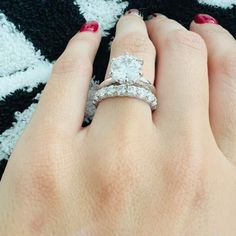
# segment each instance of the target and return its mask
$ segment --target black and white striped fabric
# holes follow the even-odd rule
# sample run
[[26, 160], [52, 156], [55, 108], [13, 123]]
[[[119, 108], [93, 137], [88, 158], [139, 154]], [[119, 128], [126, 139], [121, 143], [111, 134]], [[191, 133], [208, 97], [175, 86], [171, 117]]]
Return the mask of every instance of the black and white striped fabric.
[[92, 104], [92, 99], [96, 84], [103, 80], [108, 61], [110, 44], [115, 32], [114, 28], [117, 21], [126, 9], [137, 8], [146, 16], [154, 12], [160, 12], [178, 21], [188, 27], [195, 14], [200, 13], [207, 13], [217, 18], [223, 26], [236, 36], [236, 0], [125, 0], [20, 0], [0, 0], [0, 179], [8, 160], [17, 140], [30, 118], [35, 109], [41, 93], [49, 77], [54, 62], [64, 50], [68, 41], [80, 28], [82, 24], [89, 20], [96, 20], [100, 23], [103, 37], [94, 65], [94, 74], [89, 91], [86, 112], [84, 122], [84, 126], [88, 125], [92, 118], [92, 115], [95, 109]]

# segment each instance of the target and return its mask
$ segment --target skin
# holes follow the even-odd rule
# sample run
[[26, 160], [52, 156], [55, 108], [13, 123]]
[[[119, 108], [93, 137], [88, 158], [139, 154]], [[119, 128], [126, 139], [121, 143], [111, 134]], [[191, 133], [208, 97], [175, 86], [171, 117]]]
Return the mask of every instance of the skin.
[[236, 42], [232, 35], [218, 24], [197, 24], [192, 22], [189, 30], [173, 20], [161, 15], [145, 22], [138, 15], [129, 14], [121, 17], [117, 25], [116, 36], [112, 45], [111, 58], [116, 57], [126, 51], [134, 55], [144, 59], [143, 75], [155, 84], [159, 101], [158, 109], [152, 113], [148, 104], [134, 98], [111, 98], [103, 100], [99, 105], [91, 125], [85, 128], [81, 127], [83, 119], [93, 61], [101, 39], [100, 32], [80, 32], [71, 39], [66, 49], [54, 66], [51, 78], [46, 86], [37, 108], [29, 124], [18, 142], [8, 164], [0, 185], [0, 235], [8, 236], [19, 235], [50, 236], [115, 235], [172, 235], [177, 236], [236, 235], [236, 144]]

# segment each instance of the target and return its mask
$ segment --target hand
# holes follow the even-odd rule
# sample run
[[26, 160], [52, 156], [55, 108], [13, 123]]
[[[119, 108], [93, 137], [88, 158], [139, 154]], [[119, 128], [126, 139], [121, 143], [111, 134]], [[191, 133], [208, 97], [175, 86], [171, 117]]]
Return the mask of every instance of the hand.
[[[50, 79], [44, 91], [33, 117], [16, 146], [5, 171], [0, 187], [0, 235], [9, 236], [19, 235], [68, 236], [91, 235], [146, 235], [192, 235], [219, 235], [230, 236], [236, 235], [236, 144], [236, 43], [234, 38], [213, 19], [198, 15], [192, 23], [189, 31], [173, 20], [161, 15], [155, 15], [145, 23], [134, 10], [122, 16], [117, 25], [116, 36], [112, 44], [111, 59], [127, 52], [144, 60], [143, 70], [145, 78], [155, 84], [159, 101], [158, 109], [152, 113], [150, 107], [145, 102], [132, 98], [109, 98], [102, 101], [99, 105], [91, 125], [85, 128], [81, 127], [83, 120], [89, 82], [92, 74], [92, 65], [101, 37], [100, 32], [95, 22], [86, 25], [83, 30], [73, 37], [64, 52], [55, 65]], [[210, 24], [198, 24], [210, 20]], [[111, 70], [109, 64], [107, 74]]]

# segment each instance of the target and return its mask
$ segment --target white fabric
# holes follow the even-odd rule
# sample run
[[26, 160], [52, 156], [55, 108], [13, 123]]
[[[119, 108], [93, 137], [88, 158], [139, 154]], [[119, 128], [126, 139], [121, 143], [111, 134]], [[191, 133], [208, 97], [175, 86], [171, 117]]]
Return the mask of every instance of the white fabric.
[[22, 71], [37, 64], [40, 60], [44, 60], [44, 57], [41, 56], [40, 51], [36, 51], [31, 42], [27, 41], [23, 33], [19, 32], [13, 24], [7, 20], [5, 15], [2, 13], [0, 13], [0, 70], [0, 80], [2, 76], [6, 76], [10, 74], [16, 73], [18, 71]]
[[4, 14], [0, 12], [0, 79], [0, 100], [4, 99], [5, 96], [16, 91], [17, 89], [21, 89], [26, 88], [30, 90], [37, 86], [40, 83], [46, 83], [50, 73], [51, 69], [51, 64], [41, 55], [39, 50], [35, 50], [35, 49], [32, 43], [26, 39], [23, 33], [17, 30], [13, 23], [9, 22]]
[[105, 31], [113, 28], [119, 17], [119, 16], [123, 14], [124, 10], [128, 5], [128, 2], [125, 2], [117, 0], [95, 0], [97, 1], [91, 0], [75, 0], [75, 4], [79, 6], [81, 12], [87, 21], [94, 20], [98, 21], [100, 25], [102, 31], [102, 35], [105, 36], [109, 33]]
[[51, 72], [52, 66], [51, 64], [43, 61], [39, 61], [38, 64], [31, 68], [29, 68], [25, 71], [21, 71], [8, 76], [7, 76], [0, 78], [0, 100], [4, 99], [5, 96], [11, 93], [12, 93], [18, 89], [23, 89], [21, 88], [27, 89], [28, 93], [29, 92], [40, 83], [46, 83], [49, 77]]
[[35, 110], [36, 106], [36, 104], [32, 104], [30, 107], [21, 113], [20, 112], [16, 112], [15, 115], [17, 121], [14, 123], [13, 123], [12, 127], [0, 135], [0, 160], [3, 159], [7, 159], [10, 154], [12, 153], [12, 149], [14, 148], [16, 143], [18, 139], [22, 133], [25, 127], [29, 121], [32, 115]]
[[218, 6], [224, 8], [232, 8], [234, 3], [236, 6], [236, 0], [197, 0], [200, 2], [198, 3], [211, 5], [216, 6]]

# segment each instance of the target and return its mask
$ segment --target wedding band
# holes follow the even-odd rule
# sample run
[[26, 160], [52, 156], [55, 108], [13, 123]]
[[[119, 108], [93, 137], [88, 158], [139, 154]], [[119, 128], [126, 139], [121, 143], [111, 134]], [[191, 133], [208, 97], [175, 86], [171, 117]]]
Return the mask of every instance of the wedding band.
[[[139, 87], [143, 87], [147, 89], [150, 89], [152, 93], [156, 94], [155, 93], [156, 89], [155, 88], [151, 83], [151, 82], [145, 79], [141, 78], [139, 80], [134, 83], [126, 83], [132, 85], [137, 85]], [[103, 81], [98, 87], [98, 89], [112, 85], [121, 84], [111, 77], [109, 77], [109, 78]]]
[[155, 95], [150, 91], [144, 88], [138, 87], [134, 85], [129, 85], [123, 84], [121, 85], [111, 85], [107, 87], [104, 87], [98, 90], [95, 94], [93, 104], [97, 107], [99, 103], [103, 100], [107, 98], [116, 97], [131, 97], [139, 99], [149, 104], [152, 111], [157, 109], [157, 99]]

